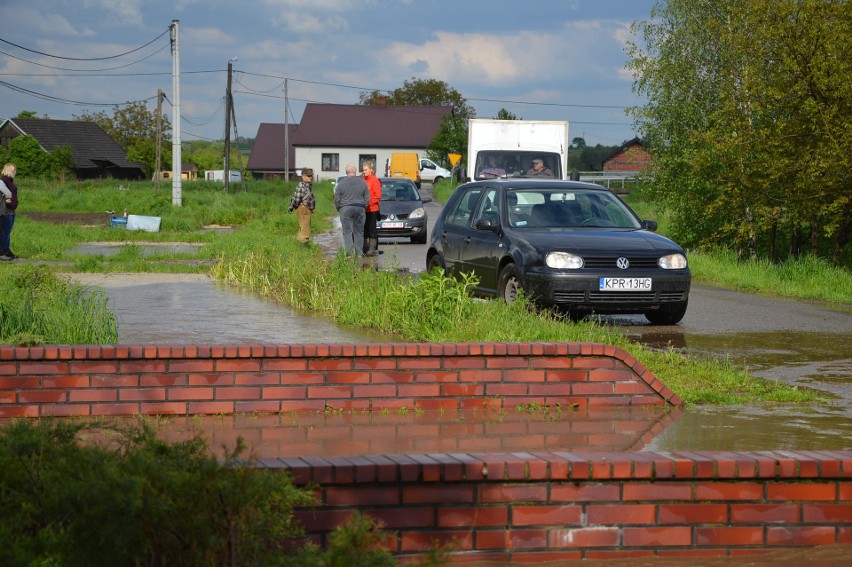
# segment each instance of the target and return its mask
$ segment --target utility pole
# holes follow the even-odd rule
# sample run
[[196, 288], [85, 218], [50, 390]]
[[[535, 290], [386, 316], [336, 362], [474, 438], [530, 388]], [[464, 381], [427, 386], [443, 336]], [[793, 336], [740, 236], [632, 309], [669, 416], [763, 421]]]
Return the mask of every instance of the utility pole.
[[158, 89], [157, 98], [156, 133], [157, 132], [156, 144], [155, 175], [155, 186], [158, 193], [160, 189], [161, 165], [161, 153], [162, 131], [162, 101], [164, 93], [161, 89]]
[[232, 78], [233, 62], [238, 59], [235, 57], [228, 61], [227, 72], [227, 83], [226, 90], [225, 113], [226, 118], [225, 129], [224, 165], [224, 189], [227, 193], [229, 189], [230, 169], [230, 141], [231, 119], [232, 107], [233, 103], [231, 94], [232, 88]]
[[288, 113], [288, 79], [285, 77], [284, 86], [285, 103], [284, 108], [284, 178], [285, 182], [289, 181], [289, 136]]
[[182, 171], [181, 140], [180, 87], [179, 44], [179, 20], [173, 20], [171, 28], [171, 46], [173, 58], [173, 137], [172, 145], [173, 149], [172, 153], [173, 167], [172, 194], [172, 204], [176, 206], [182, 206]]

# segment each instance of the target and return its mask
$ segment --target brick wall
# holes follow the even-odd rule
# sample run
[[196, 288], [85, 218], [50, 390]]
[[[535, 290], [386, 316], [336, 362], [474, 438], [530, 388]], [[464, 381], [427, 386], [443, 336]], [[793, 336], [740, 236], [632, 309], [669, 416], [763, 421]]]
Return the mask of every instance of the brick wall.
[[452, 545], [454, 558], [520, 562], [638, 557], [735, 556], [805, 546], [852, 544], [852, 451], [762, 451], [754, 452], [510, 453], [425, 454], [355, 457], [263, 459], [262, 466], [290, 472], [299, 484], [317, 483], [318, 508], [298, 512], [312, 539], [322, 544], [327, 533], [356, 510], [380, 519], [390, 535], [386, 545], [400, 556], [423, 554], [433, 541]]
[[[387, 542], [401, 556], [422, 553], [433, 540], [454, 542], [459, 557], [521, 561], [661, 555], [737, 555], [777, 548], [852, 543], [852, 451], [696, 452], [531, 452], [503, 447], [495, 452], [458, 452], [264, 458], [258, 465], [292, 473], [299, 483], [318, 483], [319, 508], [299, 512], [312, 538], [321, 542], [329, 530], [358, 509], [383, 520], [393, 536]], [[588, 411], [617, 407], [636, 409], [679, 405], [683, 402], [627, 352], [609, 345], [569, 343], [485, 343], [475, 344], [263, 345], [223, 346], [110, 346], [0, 347], [0, 417], [173, 415], [177, 416], [346, 410], [454, 410], [514, 408], [517, 404], [575, 405]]]
[[364, 345], [118, 346], [0, 347], [0, 417], [160, 415], [186, 415], [323, 411], [328, 408], [348, 410], [420, 409], [424, 410], [514, 407], [519, 404], [618, 406], [680, 405], [682, 401], [630, 354], [611, 345], [576, 343], [484, 343], [480, 344], [370, 344]]

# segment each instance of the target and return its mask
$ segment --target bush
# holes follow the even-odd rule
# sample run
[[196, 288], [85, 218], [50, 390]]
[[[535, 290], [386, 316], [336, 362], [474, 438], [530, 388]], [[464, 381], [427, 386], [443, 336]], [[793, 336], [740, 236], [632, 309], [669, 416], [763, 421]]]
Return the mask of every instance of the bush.
[[356, 515], [350, 523], [331, 533], [329, 548], [323, 552], [314, 546], [295, 551], [293, 538], [303, 535], [293, 516], [293, 507], [310, 505], [315, 501], [309, 489], [299, 489], [286, 474], [257, 467], [239, 458], [242, 442], [222, 462], [214, 458], [200, 436], [173, 445], [160, 440], [149, 422], [127, 427], [87, 422], [18, 420], [0, 430], [0, 542], [0, 566], [28, 566], [105, 567], [143, 565], [222, 566], [325, 566], [340, 565], [383, 566], [396, 564], [393, 558], [382, 546], [384, 538], [374, 520]]

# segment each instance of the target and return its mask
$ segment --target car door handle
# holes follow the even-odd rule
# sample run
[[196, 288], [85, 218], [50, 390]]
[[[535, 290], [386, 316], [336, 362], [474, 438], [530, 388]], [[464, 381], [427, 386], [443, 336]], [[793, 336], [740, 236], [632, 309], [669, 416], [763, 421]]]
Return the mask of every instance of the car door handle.
[[468, 235], [465, 239], [465, 244], [469, 244], [471, 241], [471, 237], [469, 236]]

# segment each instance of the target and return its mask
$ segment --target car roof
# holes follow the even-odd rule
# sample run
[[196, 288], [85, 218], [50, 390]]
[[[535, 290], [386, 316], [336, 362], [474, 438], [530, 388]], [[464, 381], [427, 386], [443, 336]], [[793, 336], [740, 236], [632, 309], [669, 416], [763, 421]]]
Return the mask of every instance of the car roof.
[[473, 186], [502, 187], [506, 189], [545, 188], [559, 189], [563, 190], [568, 189], [575, 189], [594, 190], [610, 192], [608, 188], [602, 186], [594, 183], [554, 179], [546, 179], [517, 177], [519, 178], [507, 178], [483, 180], [466, 183], [458, 188]]
[[380, 182], [386, 182], [401, 181], [408, 182], [414, 185], [414, 181], [409, 178], [403, 177], [379, 177]]

